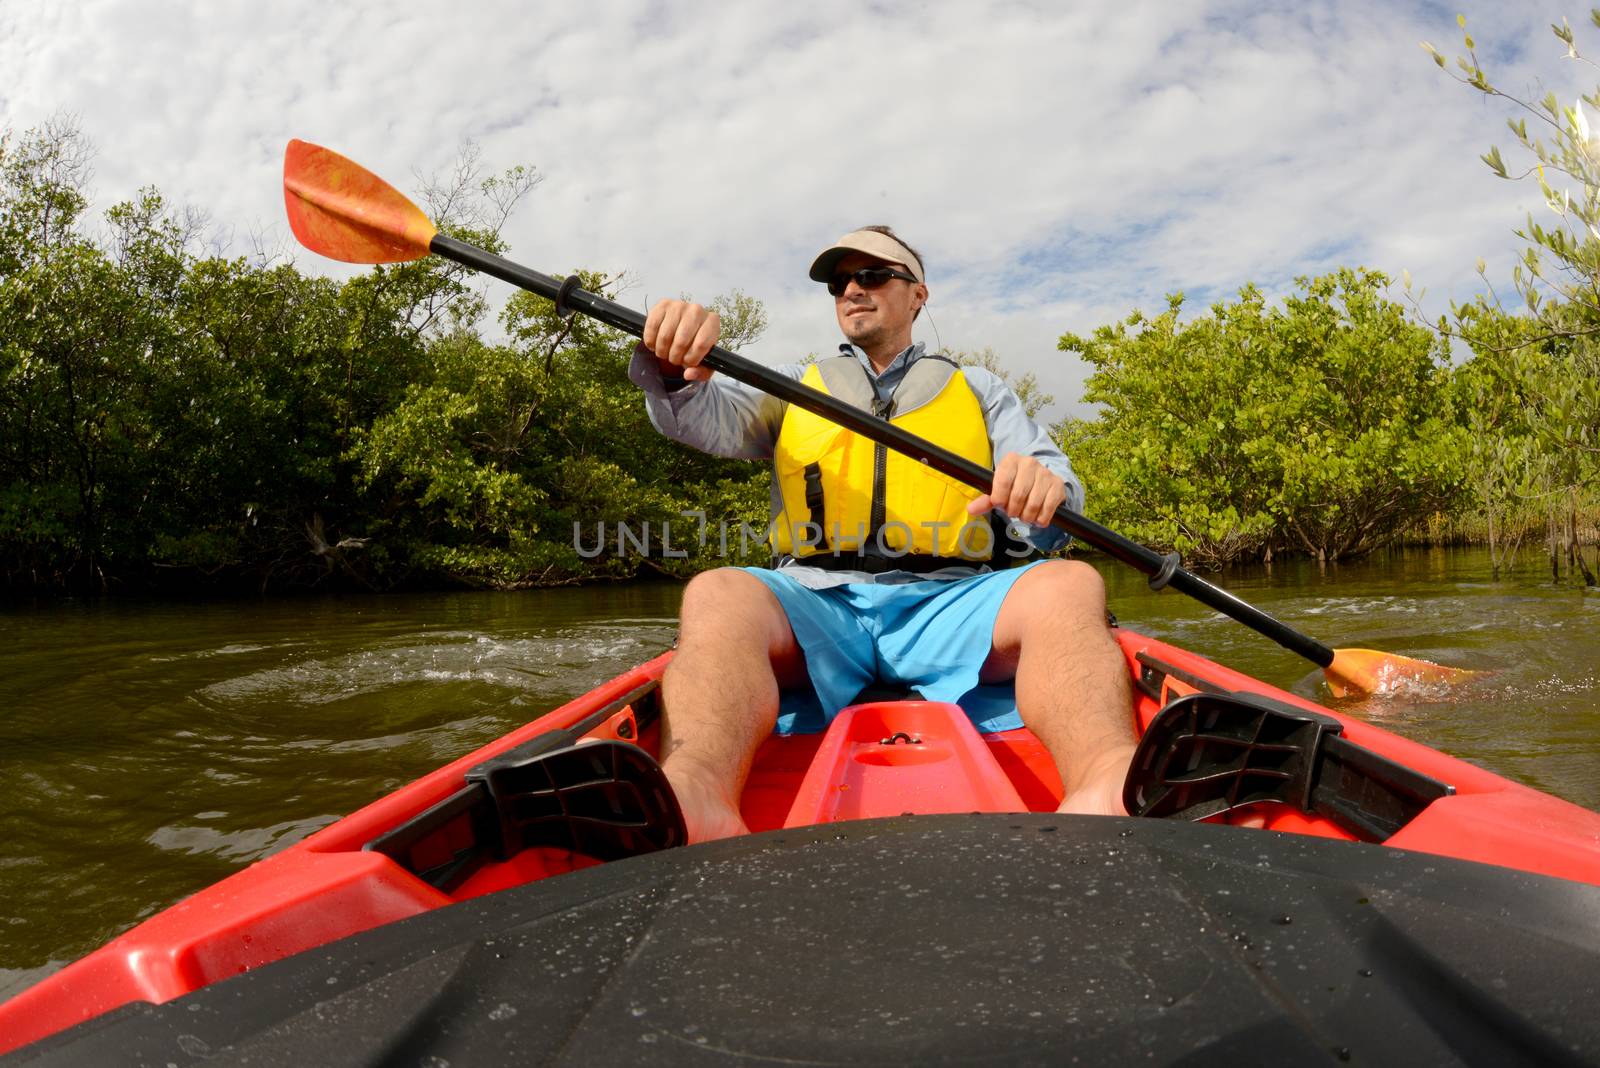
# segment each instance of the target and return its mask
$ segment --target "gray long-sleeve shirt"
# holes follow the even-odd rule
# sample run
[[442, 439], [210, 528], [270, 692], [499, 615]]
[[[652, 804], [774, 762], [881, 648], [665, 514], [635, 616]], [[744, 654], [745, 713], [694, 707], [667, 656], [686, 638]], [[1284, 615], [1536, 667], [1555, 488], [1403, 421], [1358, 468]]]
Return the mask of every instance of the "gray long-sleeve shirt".
[[[709, 453], [730, 458], [771, 459], [787, 403], [723, 375], [706, 382], [665, 381], [655, 356], [640, 346], [635, 352], [628, 375], [644, 392], [650, 421], [664, 436]], [[964, 367], [962, 371], [980, 403], [994, 456], [998, 459], [1011, 452], [1036, 459], [1065, 483], [1068, 508], [1081, 512], [1084, 492], [1068, 461], [1043, 428], [1027, 415], [1015, 393], [997, 376], [982, 367]], [[785, 557], [777, 562], [782, 571], [807, 587], [819, 589], [854, 582], [898, 583], [931, 579], [957, 579], [990, 569], [961, 563], [925, 575], [901, 570], [876, 573], [825, 570]], [[899, 354], [880, 375], [875, 372], [865, 353], [850, 344], [840, 345], [841, 353], [855, 356], [862, 363], [880, 401], [889, 399], [911, 365], [925, 354], [920, 341]], [[1054, 527], [1035, 527], [1013, 521], [1013, 531], [1043, 551], [1062, 548], [1068, 536]], [[806, 372], [804, 363], [775, 367], [775, 371], [798, 382]]]

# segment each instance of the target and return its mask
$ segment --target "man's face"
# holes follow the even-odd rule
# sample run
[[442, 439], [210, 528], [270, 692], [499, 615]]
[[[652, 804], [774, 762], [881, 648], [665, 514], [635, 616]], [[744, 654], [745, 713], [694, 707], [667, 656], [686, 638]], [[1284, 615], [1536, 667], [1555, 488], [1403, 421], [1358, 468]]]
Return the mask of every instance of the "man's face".
[[[835, 300], [836, 314], [842, 333], [854, 344], [868, 350], [878, 344], [909, 337], [912, 320], [917, 309], [927, 298], [927, 288], [921, 284], [893, 277], [880, 288], [865, 290], [853, 279]], [[852, 252], [838, 262], [834, 273], [851, 273], [861, 268], [887, 265], [884, 261], [859, 252]], [[903, 270], [904, 264], [892, 264]]]

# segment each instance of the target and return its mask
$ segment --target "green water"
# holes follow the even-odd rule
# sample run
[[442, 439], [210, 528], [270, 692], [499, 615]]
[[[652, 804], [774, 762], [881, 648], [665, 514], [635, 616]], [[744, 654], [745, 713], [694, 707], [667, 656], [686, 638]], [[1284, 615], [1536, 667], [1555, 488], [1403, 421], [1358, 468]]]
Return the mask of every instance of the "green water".
[[[7, 609], [0, 620], [0, 998], [82, 954], [139, 920], [662, 650], [671, 642], [681, 586], [666, 583], [502, 594], [482, 593], [200, 604], [101, 602]], [[1329, 704], [1590, 808], [1600, 808], [1600, 657], [1594, 642], [1600, 595], [1550, 587], [1540, 562], [1492, 583], [1481, 552], [1412, 552], [1321, 571], [1304, 563], [1227, 576], [1228, 588], [1333, 646], [1361, 645], [1493, 670], [1479, 681], [1446, 693]], [[1152, 594], [1137, 575], [1109, 563], [1102, 568], [1121, 622], [1298, 692], [1327, 699], [1307, 665], [1250, 632], [1173, 593]]]

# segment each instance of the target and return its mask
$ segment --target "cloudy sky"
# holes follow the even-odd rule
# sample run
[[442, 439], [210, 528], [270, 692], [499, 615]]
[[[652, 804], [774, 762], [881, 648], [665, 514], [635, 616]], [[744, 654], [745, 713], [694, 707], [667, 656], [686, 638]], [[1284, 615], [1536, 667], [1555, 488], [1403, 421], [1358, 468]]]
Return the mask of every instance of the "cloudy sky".
[[[930, 267], [931, 317], [918, 334], [949, 349], [995, 348], [1009, 367], [1035, 371], [1058, 400], [1052, 414], [1079, 411], [1083, 363], [1055, 349], [1062, 331], [1086, 332], [1182, 289], [1197, 303], [1230, 296], [1247, 281], [1282, 294], [1299, 274], [1358, 264], [1413, 276], [1434, 314], [1479, 291], [1473, 263], [1481, 255], [1497, 283], [1508, 275], [1519, 243], [1511, 232], [1537, 204], [1537, 190], [1495, 179], [1476, 157], [1492, 143], [1508, 148], [1504, 108], [1449, 80], [1417, 45], [1427, 38], [1453, 57], [1460, 48], [1455, 12], [1464, 9], [1492, 76], [1507, 88], [1572, 96], [1600, 77], [1565, 59], [1548, 26], [1567, 11], [1600, 55], [1600, 31], [1587, 30], [1586, 11], [1527, 0], [1473, 0], [1459, 7], [1360, 0], [1251, 3], [1140, 0], [790, 3], [236, 2], [229, 0], [0, 0], [0, 129], [24, 130], [64, 111], [98, 147], [93, 191], [101, 208], [153, 184], [172, 201], [200, 208], [246, 253], [255, 234], [282, 241], [281, 154], [292, 136], [334, 147], [411, 192], [419, 175], [447, 170], [465, 138], [477, 142], [488, 168], [530, 164], [544, 179], [506, 228], [514, 258], [554, 274], [579, 266], [629, 273], [634, 305], [683, 291], [703, 300], [738, 287], [767, 304], [770, 330], [747, 354], [775, 364], [837, 343], [831, 301], [804, 273], [817, 249], [858, 224], [888, 221], [922, 249]], [[303, 251], [295, 259], [304, 270], [337, 270]]]

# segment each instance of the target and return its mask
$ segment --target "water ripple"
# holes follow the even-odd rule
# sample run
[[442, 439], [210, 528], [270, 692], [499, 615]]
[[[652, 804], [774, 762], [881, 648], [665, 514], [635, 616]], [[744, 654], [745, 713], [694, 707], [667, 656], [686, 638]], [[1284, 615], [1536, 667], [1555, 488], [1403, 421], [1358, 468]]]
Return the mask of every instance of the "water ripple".
[[162, 826], [145, 838], [148, 843], [164, 851], [190, 855], [209, 855], [232, 860], [255, 860], [283, 848], [336, 821], [338, 815], [321, 815], [276, 823], [266, 827], [254, 827], [228, 831], [211, 827], [179, 824]]
[[407, 636], [378, 648], [360, 649], [332, 657], [314, 658], [262, 668], [244, 675], [215, 681], [197, 690], [200, 700], [228, 704], [278, 701], [303, 705], [323, 704], [419, 683], [474, 683], [517, 692], [540, 690], [544, 679], [573, 667], [603, 662], [614, 665], [646, 645], [638, 629], [613, 625], [524, 638], [503, 638], [472, 632], [450, 631]]

